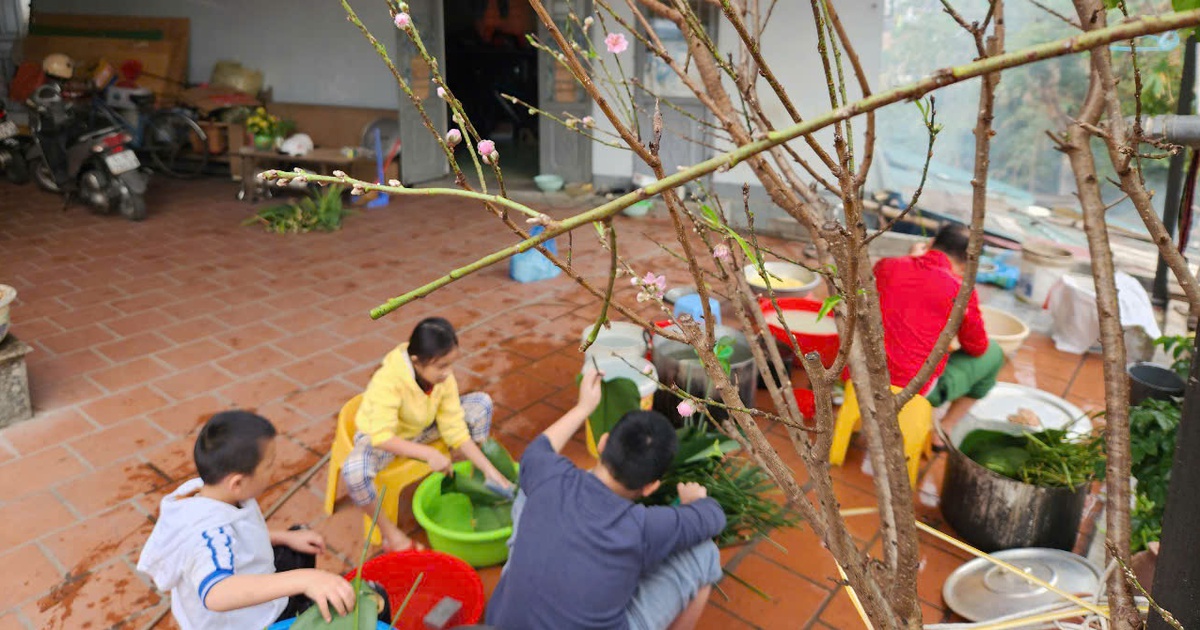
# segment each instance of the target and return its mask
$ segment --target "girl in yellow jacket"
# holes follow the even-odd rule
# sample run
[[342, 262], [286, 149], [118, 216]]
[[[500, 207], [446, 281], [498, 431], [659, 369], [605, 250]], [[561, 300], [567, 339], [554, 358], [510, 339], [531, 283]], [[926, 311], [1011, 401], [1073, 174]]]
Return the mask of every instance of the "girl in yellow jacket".
[[[512, 485], [485, 457], [477, 444], [488, 437], [494, 408], [489, 395], [480, 392], [460, 396], [452, 370], [453, 363], [461, 356], [455, 331], [447, 320], [435, 317], [422, 320], [413, 331], [408, 343], [399, 345], [385, 357], [380, 368], [374, 373], [364, 394], [356, 418], [355, 445], [341, 471], [353, 501], [371, 515], [377, 500], [374, 477], [397, 457], [424, 460], [434, 471], [449, 472], [451, 459], [430, 445], [439, 439], [465, 457], [492, 482], [508, 489]], [[385, 550], [398, 551], [413, 547], [414, 543], [395, 524], [382, 518], [379, 523]]]

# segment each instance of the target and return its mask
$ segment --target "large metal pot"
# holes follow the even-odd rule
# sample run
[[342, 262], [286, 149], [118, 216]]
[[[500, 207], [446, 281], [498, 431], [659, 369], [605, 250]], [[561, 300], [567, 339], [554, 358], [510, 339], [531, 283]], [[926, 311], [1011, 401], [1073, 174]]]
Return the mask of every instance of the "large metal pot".
[[[696, 397], [720, 399], [694, 349], [689, 345], [668, 339], [656, 333], [653, 340], [653, 362], [661, 382], [668, 386], [675, 385]], [[758, 368], [746, 337], [739, 331], [726, 326], [718, 325], [713, 329], [717, 339], [730, 336], [734, 341], [733, 353], [730, 359], [730, 378], [737, 389], [744, 404], [748, 407], [753, 407], [758, 379]], [[661, 390], [656, 394], [654, 408], [674, 421], [679, 421], [679, 416], [675, 409], [680, 400], [673, 394]], [[719, 419], [727, 416], [724, 410], [714, 407], [709, 410]], [[670, 329], [678, 332], [678, 327]]]
[[1070, 551], [1075, 545], [1084, 506], [1088, 493], [1086, 484], [1075, 488], [1046, 488], [1020, 482], [991, 471], [967, 457], [957, 447], [968, 433], [976, 429], [989, 429], [1019, 434], [1028, 428], [1006, 422], [986, 421], [965, 417], [956, 425], [950, 437], [940, 503], [943, 516], [962, 540], [986, 552], [1005, 549], [1033, 547], [1052, 548]]

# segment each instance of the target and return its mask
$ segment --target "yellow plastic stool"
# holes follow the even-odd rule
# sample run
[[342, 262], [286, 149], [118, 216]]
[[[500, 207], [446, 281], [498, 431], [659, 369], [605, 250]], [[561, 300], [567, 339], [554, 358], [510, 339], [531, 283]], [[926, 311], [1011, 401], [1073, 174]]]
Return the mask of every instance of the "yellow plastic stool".
[[[399, 520], [399, 497], [407, 486], [420, 480], [432, 472], [431, 468], [420, 460], [397, 458], [377, 474], [374, 482], [376, 489], [384, 497], [380, 517], [395, 523]], [[333, 513], [342, 466], [353, 448], [353, 440], [356, 429], [355, 418], [363, 396], [358, 395], [346, 403], [339, 412], [338, 423], [331, 451], [324, 508], [326, 514]], [[371, 516], [364, 514], [364, 536], [371, 535], [371, 544], [378, 545], [382, 542], [381, 532], [377, 527], [371, 532]], [[430, 445], [444, 453], [448, 453], [448, 447], [439, 439]]]
[[[932, 406], [926, 398], [916, 394], [900, 411], [898, 420], [904, 441], [904, 448], [911, 485], [916, 488], [920, 459], [923, 452], [927, 455], [931, 453], [932, 425]], [[845, 387], [844, 402], [837, 416], [830, 453], [830, 464], [839, 466], [844, 462], [852, 434], [860, 429], [861, 423], [861, 415], [852, 383], [847, 381]], [[901, 391], [901, 387], [891, 386], [892, 393]]]

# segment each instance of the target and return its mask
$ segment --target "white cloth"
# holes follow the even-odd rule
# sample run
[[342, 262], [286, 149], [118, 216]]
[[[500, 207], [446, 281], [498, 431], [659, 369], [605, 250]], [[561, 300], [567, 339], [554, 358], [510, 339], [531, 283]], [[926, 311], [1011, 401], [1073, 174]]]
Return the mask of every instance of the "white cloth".
[[[1067, 274], [1051, 288], [1047, 301], [1047, 307], [1053, 319], [1053, 339], [1058, 350], [1074, 354], [1084, 354], [1099, 341], [1100, 329], [1093, 278], [1076, 274]], [[1149, 296], [1139, 281], [1124, 272], [1118, 271], [1115, 275], [1121, 323], [1124, 328], [1139, 326], [1152, 338], [1159, 338], [1161, 334]]]
[[170, 591], [172, 614], [182, 630], [221, 630], [235, 628], [265, 628], [274, 623], [287, 605], [287, 597], [241, 609], [224, 612], [211, 611], [205, 606], [204, 600], [211, 588], [222, 580], [236, 574], [271, 574], [275, 572], [274, 554], [268, 529], [257, 502], [251, 498], [240, 507], [204, 497], [192, 496], [203, 484], [200, 479], [192, 479], [161, 501], [158, 520], [139, 558], [137, 569], [151, 577], [159, 591]]

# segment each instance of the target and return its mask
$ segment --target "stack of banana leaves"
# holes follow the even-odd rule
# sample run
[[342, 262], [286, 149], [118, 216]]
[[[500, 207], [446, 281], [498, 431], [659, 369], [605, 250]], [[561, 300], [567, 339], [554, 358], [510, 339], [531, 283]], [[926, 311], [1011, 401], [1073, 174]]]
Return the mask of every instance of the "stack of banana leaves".
[[697, 482], [707, 488], [709, 497], [717, 501], [725, 513], [727, 521], [726, 529], [717, 537], [717, 543], [722, 546], [737, 544], [760, 536], [767, 537], [773, 529], [796, 526], [799, 516], [783, 502], [777, 487], [765, 471], [751, 461], [729, 455], [739, 448], [737, 442], [712, 429], [705, 420], [687, 422], [677, 431], [678, 449], [671, 467], [664, 477], [660, 489], [642, 501], [645, 505], [678, 505], [677, 483]]
[[494, 439], [490, 438], [481, 445], [481, 450], [497, 470], [513, 483], [512, 492], [507, 492], [488, 484], [480, 471], [474, 470], [469, 474], [460, 473], [446, 476], [442, 479], [441, 496], [434, 499], [429, 507], [430, 518], [443, 527], [458, 532], [488, 532], [512, 526], [511, 509], [518, 481], [517, 467], [508, 451]]

